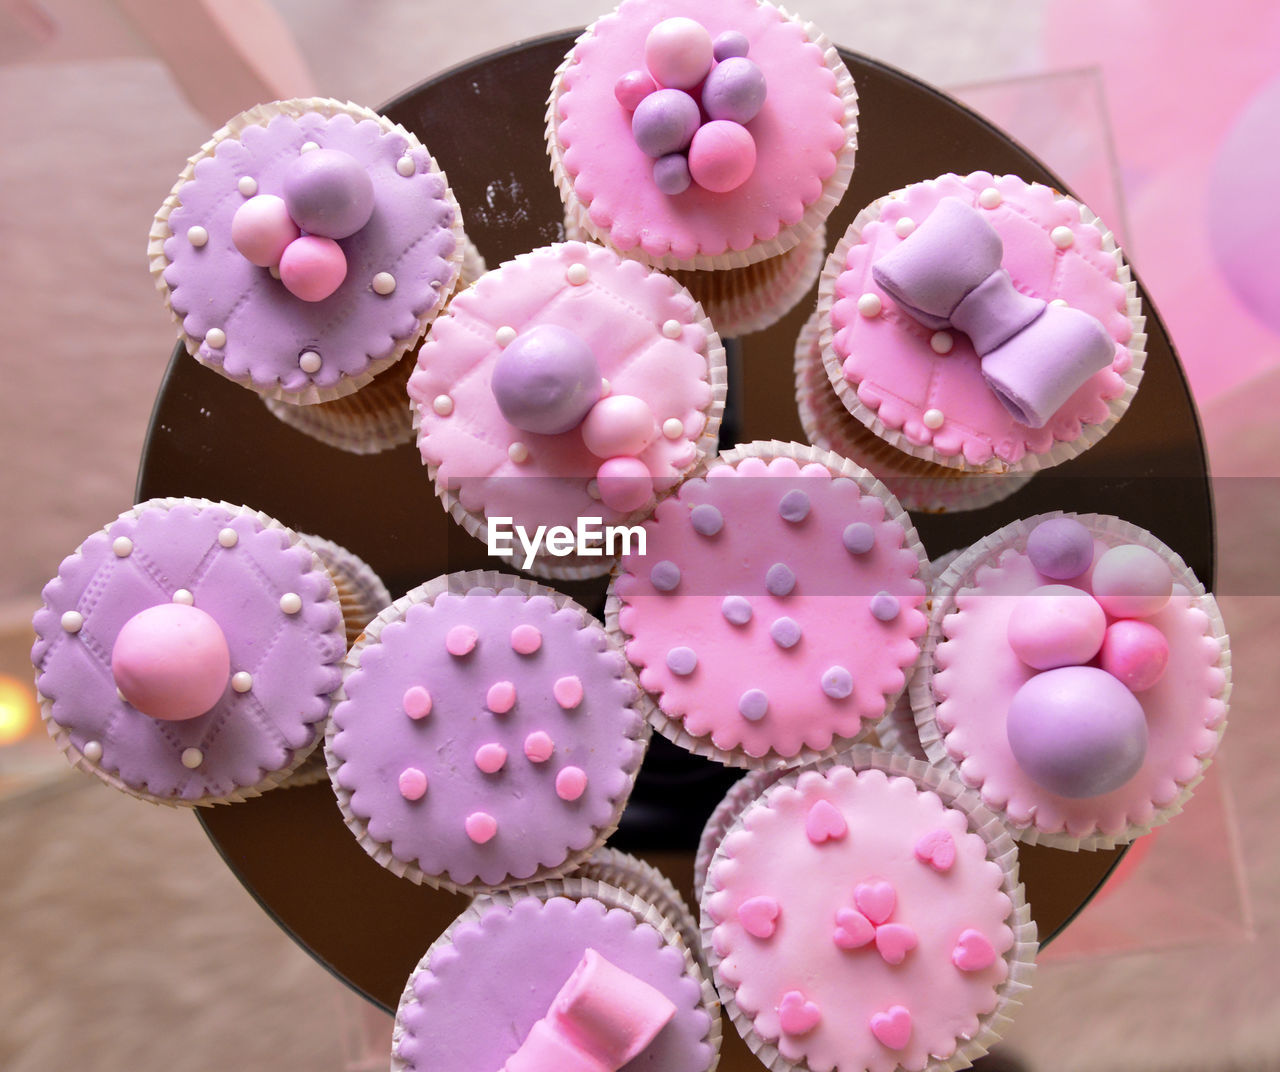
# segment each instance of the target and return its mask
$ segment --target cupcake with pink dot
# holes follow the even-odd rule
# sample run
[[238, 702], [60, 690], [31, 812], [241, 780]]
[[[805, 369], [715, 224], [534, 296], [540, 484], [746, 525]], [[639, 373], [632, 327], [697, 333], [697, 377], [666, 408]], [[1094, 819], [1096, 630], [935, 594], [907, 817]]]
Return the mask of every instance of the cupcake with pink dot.
[[498, 888], [562, 875], [584, 862], [617, 826], [645, 751], [649, 731], [636, 707], [639, 691], [625, 660], [593, 617], [567, 597], [529, 581], [493, 572], [445, 575], [411, 591], [376, 618], [348, 654], [325, 743], [330, 776], [344, 819], [366, 851], [383, 866], [416, 882], [456, 891]]
[[1231, 682], [1229, 643], [1216, 601], [1181, 558], [1152, 534], [1110, 516], [1050, 514], [1014, 522], [960, 554], [938, 581], [922, 667], [910, 691], [920, 739], [931, 761], [953, 772], [1001, 814], [1019, 840], [1070, 849], [1096, 849], [1127, 843], [1180, 812], [1210, 763], [1225, 729]]

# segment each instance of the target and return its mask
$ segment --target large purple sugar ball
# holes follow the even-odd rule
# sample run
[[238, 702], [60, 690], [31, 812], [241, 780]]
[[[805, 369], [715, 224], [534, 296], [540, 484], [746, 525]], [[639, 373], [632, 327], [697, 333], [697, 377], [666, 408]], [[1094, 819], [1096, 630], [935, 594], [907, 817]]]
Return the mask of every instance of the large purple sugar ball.
[[632, 132], [637, 145], [647, 156], [657, 158], [681, 151], [688, 147], [701, 122], [698, 105], [694, 98], [681, 90], [668, 88], [655, 91], [642, 99], [632, 115]]
[[506, 346], [495, 363], [491, 387], [500, 410], [508, 422], [520, 430], [552, 436], [568, 431], [579, 424], [601, 395], [601, 374], [594, 352], [578, 335], [557, 325], [543, 324], [522, 332]]
[[1067, 798], [1093, 797], [1110, 792], [1127, 783], [1143, 765], [1147, 746], [1147, 731], [1143, 709], [1134, 695], [1112, 675], [1094, 666], [1069, 666], [1042, 672], [1029, 679], [1015, 694], [1009, 708], [1006, 727], [1009, 745], [1020, 767], [1034, 781], [1051, 792]]
[[302, 230], [310, 234], [333, 239], [346, 238], [360, 230], [370, 219], [374, 206], [374, 188], [367, 170], [350, 154], [337, 150], [316, 149], [300, 154], [284, 175], [284, 199], [293, 220]]
[[766, 98], [767, 88], [764, 74], [755, 62], [745, 57], [731, 57], [715, 65], [705, 82], [702, 93], [702, 104], [709, 117], [714, 120], [729, 120], [743, 124], [750, 122], [759, 112]]

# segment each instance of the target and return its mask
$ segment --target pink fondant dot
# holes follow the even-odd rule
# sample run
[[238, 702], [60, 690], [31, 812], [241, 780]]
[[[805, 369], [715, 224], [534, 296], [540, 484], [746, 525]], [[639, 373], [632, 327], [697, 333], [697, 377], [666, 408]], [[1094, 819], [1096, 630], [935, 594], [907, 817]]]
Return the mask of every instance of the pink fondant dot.
[[427, 778], [422, 770], [411, 767], [401, 772], [398, 781], [399, 791], [406, 800], [413, 801], [421, 799], [425, 793], [427, 786]]
[[542, 641], [541, 633], [535, 626], [528, 624], [523, 624], [516, 627], [511, 634], [511, 646], [518, 654], [527, 655], [534, 653], [540, 648]]
[[567, 766], [558, 772], [555, 783], [556, 793], [562, 800], [571, 802], [580, 798], [585, 790], [587, 783], [587, 776], [585, 772], [576, 766]]
[[411, 719], [420, 719], [429, 715], [432, 709], [432, 701], [427, 689], [421, 686], [412, 686], [405, 692], [402, 702], [404, 711]]
[[515, 686], [510, 681], [500, 681], [490, 687], [486, 696], [486, 705], [490, 711], [496, 714], [504, 714], [510, 711], [515, 704], [516, 696]]
[[478, 634], [474, 628], [464, 625], [458, 625], [451, 628], [446, 636], [446, 650], [453, 656], [460, 657], [470, 653], [476, 646]]
[[331, 296], [346, 278], [347, 264], [342, 248], [335, 240], [311, 235], [304, 235], [292, 241], [284, 250], [278, 263], [281, 281], [291, 294], [306, 302], [319, 302]]
[[464, 823], [464, 828], [468, 837], [476, 844], [485, 844], [493, 838], [497, 831], [497, 820], [491, 815], [481, 810], [468, 815]]
[[506, 762], [507, 756], [507, 751], [502, 745], [495, 743], [488, 743], [480, 747], [476, 752], [474, 757], [476, 766], [483, 772], [489, 774], [495, 773], [502, 769]]
[[524, 753], [531, 762], [541, 763], [550, 759], [554, 752], [554, 742], [548, 734], [542, 731], [535, 731], [527, 736], [524, 742]]
[[566, 710], [573, 709], [579, 706], [583, 698], [583, 688], [580, 679], [576, 676], [567, 676], [558, 679], [553, 686], [553, 695], [559, 705]]

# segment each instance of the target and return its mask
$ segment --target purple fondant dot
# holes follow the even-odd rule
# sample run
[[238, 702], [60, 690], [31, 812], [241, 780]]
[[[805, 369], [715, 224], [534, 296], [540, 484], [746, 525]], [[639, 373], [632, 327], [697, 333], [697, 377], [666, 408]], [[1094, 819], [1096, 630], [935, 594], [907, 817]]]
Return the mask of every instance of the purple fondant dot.
[[871, 550], [875, 542], [875, 532], [871, 525], [865, 522], [855, 522], [848, 525], [844, 530], [842, 537], [845, 548], [852, 554], [865, 554]]
[[669, 649], [666, 659], [667, 665], [671, 672], [679, 676], [689, 676], [696, 668], [698, 660], [696, 653], [690, 648], [681, 646]]
[[722, 61], [732, 57], [739, 57], [746, 56], [749, 51], [749, 40], [741, 31], [729, 30], [718, 35], [713, 42], [713, 56], [716, 61]]
[[821, 687], [824, 694], [833, 699], [845, 699], [853, 692], [853, 681], [852, 676], [848, 670], [842, 666], [834, 665], [824, 672], [821, 678]]
[[766, 576], [766, 588], [769, 594], [779, 597], [787, 596], [793, 591], [796, 581], [793, 571], [784, 563], [778, 562], [769, 567]]
[[1028, 535], [1027, 552], [1033, 566], [1043, 575], [1055, 580], [1067, 580], [1080, 576], [1090, 566], [1093, 556], [1093, 539], [1088, 529], [1075, 518], [1059, 517], [1042, 522]]
[[671, 592], [679, 585], [681, 578], [681, 572], [678, 566], [669, 560], [662, 560], [654, 565], [650, 571], [650, 580], [655, 589], [662, 592]]
[[741, 715], [749, 721], [756, 722], [763, 718], [768, 709], [768, 698], [765, 692], [759, 689], [752, 689], [743, 693], [740, 698], [738, 708]]
[[780, 647], [787, 649], [794, 647], [801, 640], [802, 632], [800, 625], [793, 619], [789, 617], [780, 617], [773, 622], [770, 627], [770, 635], [774, 642]]
[[742, 596], [730, 595], [723, 600], [721, 608], [723, 616], [733, 625], [744, 625], [751, 620], [753, 612], [750, 602]]
[[690, 522], [695, 531], [700, 535], [709, 537], [718, 533], [723, 528], [723, 515], [717, 507], [711, 504], [704, 503], [696, 506], [690, 511]]
[[898, 598], [886, 591], [881, 591], [871, 598], [870, 609], [871, 613], [878, 621], [887, 622], [894, 620], [900, 612], [900, 606]]
[[783, 520], [794, 523], [801, 521], [806, 518], [810, 510], [810, 501], [808, 495], [800, 489], [793, 489], [784, 495], [779, 504], [779, 513]]

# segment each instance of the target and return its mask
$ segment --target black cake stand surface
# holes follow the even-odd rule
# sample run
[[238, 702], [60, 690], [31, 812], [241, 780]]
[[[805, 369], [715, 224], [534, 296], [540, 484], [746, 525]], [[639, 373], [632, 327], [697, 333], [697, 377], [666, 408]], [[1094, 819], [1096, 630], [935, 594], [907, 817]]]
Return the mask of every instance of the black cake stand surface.
[[[191, 360], [179, 346], [174, 352], [154, 410], [136, 488], [139, 501], [156, 496], [197, 496], [252, 506], [301, 532], [318, 534], [352, 549], [380, 573], [394, 596], [443, 572], [500, 567], [442, 511], [414, 445], [363, 457], [328, 448], [275, 420], [255, 395]], [[200, 810], [199, 819], [228, 865], [267, 912], [309, 953], [369, 1000], [393, 1010], [413, 965], [467, 901], [396, 877], [368, 858], [345, 827], [328, 784], [276, 791], [238, 805]], [[561, 33], [483, 56], [425, 82], [390, 102], [382, 111], [417, 134], [444, 169], [463, 211], [467, 233], [491, 266], [563, 237], [562, 208], [550, 174], [543, 137], [545, 101], [553, 74], [575, 36]], [[1163, 326], [1144, 295], [1148, 337], [1145, 376], [1128, 414], [1100, 444], [1068, 463], [1040, 475], [1006, 501], [972, 513], [913, 517], [930, 556], [966, 545], [1014, 519], [1053, 509], [1116, 514], [1146, 528], [1177, 550], [1202, 579], [1214, 577], [1213, 511], [1203, 441], [1189, 389]], [[842, 51], [858, 87], [860, 110], [857, 159], [850, 190], [827, 224], [830, 249], [861, 207], [896, 188], [947, 172], [1007, 172], [1064, 189], [1062, 182], [1006, 135], [950, 98], [882, 64]], [[736, 774], [681, 753], [657, 735], [613, 845], [645, 856], [673, 878], [692, 904], [692, 851], [703, 821]], [[796, 335], [816, 300], [813, 293], [778, 324], [733, 346], [730, 421], [734, 439], [804, 440], [793, 398], [792, 359]], [[1021, 872], [1042, 939], [1058, 933], [1086, 903], [1118, 860], [1119, 851], [1072, 853], [1032, 846], [1021, 849]], [[730, 1071], [754, 1066], [734, 1031], [727, 1031], [722, 1067]], [[604, 581], [560, 586], [598, 613], [603, 603]]]

